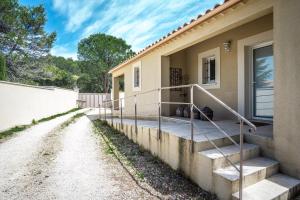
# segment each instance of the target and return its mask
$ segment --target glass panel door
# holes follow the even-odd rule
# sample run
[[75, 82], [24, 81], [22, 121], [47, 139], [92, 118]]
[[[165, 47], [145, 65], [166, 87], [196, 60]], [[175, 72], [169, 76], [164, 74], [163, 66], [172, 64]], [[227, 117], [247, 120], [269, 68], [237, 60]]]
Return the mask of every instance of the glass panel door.
[[273, 110], [274, 90], [274, 86], [273, 82], [274, 76], [273, 48], [273, 45], [266, 46], [258, 47], [253, 49], [253, 118], [273, 118]]

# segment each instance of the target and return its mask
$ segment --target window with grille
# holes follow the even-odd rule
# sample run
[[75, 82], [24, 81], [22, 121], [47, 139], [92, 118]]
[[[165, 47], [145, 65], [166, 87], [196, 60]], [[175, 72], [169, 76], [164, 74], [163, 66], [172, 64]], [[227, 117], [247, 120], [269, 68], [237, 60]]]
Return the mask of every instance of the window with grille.
[[215, 57], [213, 56], [211, 57], [203, 58], [202, 75], [202, 84], [211, 84], [216, 82], [216, 64]]
[[139, 87], [140, 83], [140, 78], [139, 67], [135, 67], [134, 70], [134, 87]]
[[134, 64], [133, 67], [133, 90], [136, 91], [140, 91], [141, 89], [141, 62], [138, 62]]
[[220, 78], [221, 71], [220, 68], [220, 47], [216, 47], [216, 48], [205, 51], [198, 54], [198, 84], [202, 85], [205, 89], [217, 89], [221, 87]]

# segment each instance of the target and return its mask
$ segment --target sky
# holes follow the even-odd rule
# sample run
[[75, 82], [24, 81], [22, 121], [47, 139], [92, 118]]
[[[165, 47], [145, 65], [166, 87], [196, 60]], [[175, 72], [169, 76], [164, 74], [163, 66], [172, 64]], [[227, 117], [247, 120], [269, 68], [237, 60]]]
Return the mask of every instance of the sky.
[[20, 0], [21, 5], [32, 6], [41, 4], [46, 8], [47, 22], [45, 28], [47, 32], [57, 32], [57, 38], [51, 52], [52, 55], [61, 56], [69, 58], [77, 59], [77, 45], [80, 40], [87, 37], [92, 34], [99, 33], [103, 33], [115, 36], [124, 39], [132, 48], [136, 52], [142, 49], [168, 33], [174, 29], [200, 14], [203, 14], [207, 9], [211, 9], [217, 3], [222, 3], [222, 0], [130, 0]]

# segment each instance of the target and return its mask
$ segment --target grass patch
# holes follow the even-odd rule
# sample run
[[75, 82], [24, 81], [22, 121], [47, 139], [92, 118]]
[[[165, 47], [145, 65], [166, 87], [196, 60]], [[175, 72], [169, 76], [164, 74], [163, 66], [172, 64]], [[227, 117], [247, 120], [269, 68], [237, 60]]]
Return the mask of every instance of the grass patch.
[[75, 122], [75, 120], [85, 115], [84, 113], [78, 113], [76, 114], [70, 118], [70, 119], [66, 121], [62, 124], [61, 124], [60, 128], [62, 129], [70, 125], [70, 124]]
[[62, 113], [61, 113], [47, 117], [41, 119], [36, 122], [38, 123], [48, 121], [61, 116], [68, 114], [72, 112], [74, 112], [81, 109], [82, 108], [74, 108], [66, 112]]
[[7, 137], [13, 134], [24, 130], [30, 127], [32, 125], [19, 125], [21, 126], [16, 126], [8, 130], [1, 132], [0, 133], [0, 139]]
[[[81, 109], [82, 108], [74, 108], [66, 112], [57, 114], [55, 115], [44, 118], [41, 119], [37, 121], [34, 119], [33, 119], [31, 124], [25, 125], [19, 125], [5, 131], [1, 132], [0, 133], [0, 139], [2, 139], [12, 135], [18, 132], [22, 131], [31, 127], [39, 123], [51, 120], [58, 117], [68, 114], [72, 112], [74, 112]], [[72, 119], [74, 116], [71, 118]]]
[[105, 122], [98, 120], [94, 120], [94, 133], [100, 135], [102, 145], [103, 143], [104, 152], [109, 155], [114, 156], [141, 188], [150, 192], [159, 199], [186, 199], [215, 200], [216, 196], [205, 191], [189, 180], [178, 170], [174, 170], [166, 164], [161, 161], [157, 156], [153, 156], [150, 152], [142, 148], [129, 139], [122, 133], [112, 128]]

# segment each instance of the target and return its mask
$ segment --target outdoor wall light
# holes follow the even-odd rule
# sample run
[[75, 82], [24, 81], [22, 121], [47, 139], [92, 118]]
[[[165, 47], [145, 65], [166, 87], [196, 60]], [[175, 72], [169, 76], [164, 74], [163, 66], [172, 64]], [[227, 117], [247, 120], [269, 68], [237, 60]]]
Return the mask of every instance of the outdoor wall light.
[[226, 52], [230, 52], [231, 50], [231, 41], [229, 40], [227, 41], [226, 41], [223, 43], [224, 49]]

